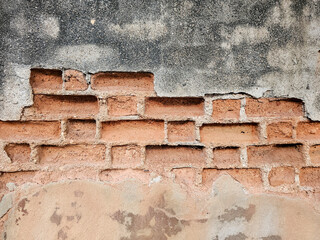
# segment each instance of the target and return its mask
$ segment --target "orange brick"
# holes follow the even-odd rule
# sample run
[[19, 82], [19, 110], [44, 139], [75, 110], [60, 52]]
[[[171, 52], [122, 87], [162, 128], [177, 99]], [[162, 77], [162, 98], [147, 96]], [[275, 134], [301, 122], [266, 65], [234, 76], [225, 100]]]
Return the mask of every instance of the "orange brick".
[[171, 142], [188, 142], [195, 141], [196, 136], [195, 135], [195, 123], [190, 121], [186, 122], [176, 121], [172, 122], [169, 122], [167, 127], [168, 131], [168, 141]]
[[113, 167], [126, 168], [136, 167], [140, 165], [141, 163], [142, 158], [141, 151], [141, 147], [134, 145], [127, 145], [123, 146], [113, 146], [111, 150], [112, 158], [112, 165]]
[[14, 183], [18, 186], [22, 185], [29, 182], [33, 182], [33, 178], [34, 178], [36, 172], [32, 171], [21, 171], [19, 172], [5, 172], [0, 175], [0, 188], [1, 190], [6, 188], [6, 184], [10, 182]]
[[25, 114], [28, 118], [32, 117], [39, 118], [39, 117], [48, 119], [67, 118], [92, 118], [98, 113], [99, 109], [97, 98], [93, 96], [68, 96], [46, 95], [34, 95], [34, 105], [30, 108], [26, 110]]
[[175, 182], [182, 183], [188, 186], [191, 186], [195, 184], [196, 176], [196, 169], [192, 168], [179, 168], [177, 169], [173, 169], [172, 172], [174, 173], [175, 177]]
[[220, 145], [227, 145], [240, 144], [257, 143], [259, 140], [257, 124], [204, 124], [200, 129], [200, 134], [201, 142], [206, 143], [210, 143]]
[[268, 146], [252, 146], [248, 147], [247, 151], [248, 159], [248, 163], [250, 167], [264, 166], [269, 164], [284, 165], [301, 166], [305, 164], [302, 149], [302, 145], [272, 145]]
[[30, 146], [27, 144], [9, 144], [5, 146], [5, 150], [9, 158], [10, 158], [12, 162], [16, 162], [21, 163], [28, 162], [30, 161], [30, 157], [31, 151]]
[[265, 99], [252, 99], [248, 98], [246, 101], [246, 115], [249, 117], [271, 117], [286, 118], [303, 116], [303, 107], [302, 102], [300, 102], [292, 100], [287, 100]]
[[310, 157], [312, 164], [319, 165], [320, 165], [320, 145], [315, 145], [310, 147], [310, 153], [309, 151]]
[[294, 168], [290, 167], [279, 167], [277, 168], [272, 168], [270, 172], [268, 177], [270, 185], [275, 187], [278, 186], [286, 184], [293, 184], [295, 181], [295, 172]]
[[112, 97], [108, 98], [107, 102], [108, 108], [108, 114], [111, 116], [122, 116], [137, 115], [137, 98], [132, 96], [118, 96], [116, 97]]
[[100, 73], [94, 74], [91, 78], [91, 85], [92, 89], [97, 90], [115, 92], [143, 93], [154, 93], [154, 78], [153, 74], [149, 73], [135, 73], [109, 72], [104, 73]]
[[24, 122], [0, 122], [0, 139], [6, 140], [25, 141], [48, 140], [59, 139], [60, 135], [60, 122], [44, 122], [38, 121], [28, 122]]
[[232, 119], [239, 119], [240, 116], [241, 100], [237, 99], [218, 99], [220, 100], [215, 100], [212, 102], [213, 106], [213, 110], [212, 115], [213, 119], [217, 120]]
[[274, 141], [279, 140], [287, 140], [292, 139], [293, 135], [293, 126], [291, 122], [275, 122], [277, 123], [272, 123], [267, 126], [267, 132], [268, 140]]
[[67, 139], [76, 140], [82, 140], [84, 141], [91, 140], [95, 139], [96, 131], [96, 122], [93, 120], [69, 120], [67, 124], [67, 136], [66, 134]]
[[181, 146], [147, 146], [146, 151], [146, 164], [151, 168], [157, 168], [155, 169], [166, 167], [186, 167], [191, 165], [194, 166], [201, 166], [205, 165], [206, 157], [203, 148], [199, 147]]
[[75, 70], [73, 70], [69, 69], [71, 70], [66, 70], [64, 73], [65, 88], [66, 90], [77, 91], [83, 91], [87, 89], [88, 87], [85, 74], [82, 73], [82, 72]]
[[309, 168], [304, 168], [300, 169], [300, 173], [299, 175], [300, 181], [300, 185], [303, 186], [312, 187], [319, 190], [320, 188], [320, 168], [318, 167], [307, 167]]
[[320, 139], [320, 122], [299, 122], [296, 130], [297, 132], [297, 138], [303, 140], [316, 140]]
[[105, 158], [105, 153], [106, 149], [104, 145], [74, 145], [58, 146], [44, 145], [39, 147], [39, 160], [40, 164], [59, 164], [74, 163], [74, 164], [86, 162], [88, 163], [97, 162], [104, 162]]
[[211, 187], [214, 181], [216, 181], [220, 176], [224, 174], [228, 174], [236, 180], [246, 187], [250, 189], [258, 189], [262, 188], [262, 180], [261, 171], [258, 169], [232, 169], [228, 170], [208, 169], [204, 169], [202, 173], [202, 179], [203, 185], [207, 187]]
[[213, 149], [213, 164], [218, 168], [224, 168], [239, 167], [241, 166], [240, 157], [240, 149], [238, 148], [217, 148]]
[[135, 181], [138, 180], [141, 182], [145, 183], [149, 183], [150, 177], [150, 176], [149, 172], [145, 170], [133, 169], [118, 169], [116, 170], [108, 170], [102, 171], [99, 175], [100, 180], [103, 181], [115, 183], [118, 182], [123, 182], [125, 181], [134, 179]]
[[183, 97], [179, 98], [155, 97], [146, 99], [145, 110], [145, 115], [156, 118], [171, 117], [191, 117], [200, 116], [204, 115], [204, 98], [187, 98]]
[[132, 120], [128, 121], [111, 121], [102, 123], [101, 135], [101, 139], [113, 142], [126, 143], [154, 143], [152, 142], [161, 143], [164, 139], [164, 121], [154, 121]]
[[43, 92], [52, 91], [62, 90], [62, 83], [63, 85], [62, 76], [62, 72], [59, 70], [39, 69], [33, 69], [31, 70], [30, 79], [30, 83], [34, 93], [39, 93]]

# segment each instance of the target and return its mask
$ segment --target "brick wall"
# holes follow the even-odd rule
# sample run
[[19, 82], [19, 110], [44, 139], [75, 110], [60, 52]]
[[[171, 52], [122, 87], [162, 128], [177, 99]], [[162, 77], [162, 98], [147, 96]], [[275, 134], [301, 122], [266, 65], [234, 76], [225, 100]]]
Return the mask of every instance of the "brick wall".
[[157, 96], [154, 90], [153, 75], [149, 73], [99, 73], [91, 75], [72, 70], [58, 70], [33, 69], [29, 80], [33, 90], [34, 104], [24, 109], [20, 121], [10, 121], [0, 122], [1, 170], [0, 182], [1, 196], [14, 187], [18, 187], [25, 183], [45, 184], [51, 182], [69, 179], [86, 179], [115, 182], [130, 178], [147, 181], [159, 175], [166, 179], [171, 179], [184, 186], [199, 189], [208, 189], [221, 174], [228, 174], [243, 184], [251, 192], [270, 192], [280, 194], [290, 194], [315, 197], [320, 190], [320, 122], [313, 122], [304, 116], [303, 103], [295, 99], [254, 99], [242, 94], [196, 97], [187, 97], [171, 98]]

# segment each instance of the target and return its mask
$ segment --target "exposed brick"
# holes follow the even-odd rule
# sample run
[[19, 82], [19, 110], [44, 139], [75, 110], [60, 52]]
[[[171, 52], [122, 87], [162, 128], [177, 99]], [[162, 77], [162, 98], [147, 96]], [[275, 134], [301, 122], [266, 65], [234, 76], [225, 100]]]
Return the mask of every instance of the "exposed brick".
[[95, 139], [96, 131], [96, 122], [93, 120], [69, 120], [67, 124], [67, 133], [66, 137], [67, 139], [76, 140], [82, 140], [84, 141], [91, 140]]
[[316, 140], [320, 139], [320, 122], [299, 122], [296, 130], [297, 132], [297, 138], [303, 140]]
[[293, 127], [292, 122], [274, 122], [276, 123], [272, 123], [267, 126], [267, 132], [268, 140], [274, 141], [279, 140], [287, 140], [292, 139], [293, 135]]
[[39, 147], [38, 154], [39, 152], [39, 160], [40, 164], [61, 164], [72, 163], [74, 164], [86, 162], [88, 163], [97, 162], [104, 162], [105, 158], [105, 153], [106, 149], [104, 145], [72, 145], [58, 146], [44, 145]]
[[118, 96], [116, 97], [112, 97], [108, 98], [107, 102], [108, 108], [108, 115], [113, 116], [122, 116], [137, 115], [137, 98], [133, 96]]
[[152, 168], [157, 168], [155, 169], [166, 167], [180, 167], [184, 166], [184, 167], [192, 165], [193, 166], [201, 166], [205, 165], [206, 157], [205, 153], [203, 148], [199, 147], [181, 146], [147, 146], [146, 151], [146, 164]]
[[300, 102], [293, 100], [287, 100], [265, 99], [252, 99], [248, 98], [247, 100], [246, 98], [246, 115], [249, 117], [275, 117], [280, 118], [296, 117], [303, 116], [303, 107], [302, 102]]
[[133, 169], [120, 169], [118, 170], [108, 170], [102, 171], [99, 175], [100, 180], [102, 181], [113, 182], [113, 183], [117, 182], [121, 182], [133, 179], [135, 180], [139, 180], [141, 182], [145, 183], [149, 183], [150, 176], [148, 171]]
[[30, 79], [30, 83], [32, 87], [34, 93], [39, 93], [43, 92], [52, 91], [62, 90], [62, 83], [63, 85], [62, 76], [62, 72], [59, 70], [39, 69], [33, 69], [31, 70]]
[[145, 115], [156, 118], [171, 117], [191, 117], [200, 116], [204, 115], [204, 98], [187, 98], [183, 97], [177, 98], [159, 97], [150, 98], [146, 99], [145, 108]]
[[195, 141], [196, 136], [195, 135], [195, 122], [189, 121], [187, 122], [175, 121], [173, 122], [169, 122], [167, 127], [168, 133], [168, 141], [171, 142], [188, 142]]
[[64, 73], [65, 88], [66, 90], [77, 91], [82, 91], [87, 89], [88, 87], [85, 74], [79, 71], [75, 70], [66, 70]]
[[295, 181], [295, 172], [294, 168], [290, 167], [279, 167], [277, 168], [272, 168], [270, 172], [268, 177], [270, 185], [275, 187], [278, 186], [286, 184], [293, 184]]
[[92, 96], [68, 96], [46, 95], [34, 95], [34, 105], [30, 108], [25, 110], [25, 114], [27, 118], [33, 117], [38, 118], [40, 117], [48, 119], [67, 118], [92, 118], [98, 113], [99, 109], [98, 101], [96, 97]]
[[312, 164], [319, 165], [320, 165], [320, 145], [315, 145], [310, 147], [310, 153], [309, 151], [310, 157]]
[[111, 121], [102, 123], [101, 136], [102, 139], [113, 142], [128, 143], [154, 143], [152, 142], [161, 143], [164, 139], [164, 121], [154, 121], [132, 120], [128, 121]]
[[172, 172], [174, 173], [175, 177], [175, 182], [182, 183], [188, 186], [191, 186], [195, 184], [196, 178], [196, 169], [192, 168], [179, 168], [177, 169], [173, 169]]
[[250, 189], [257, 189], [262, 188], [262, 180], [261, 171], [258, 169], [229, 169], [225, 170], [211, 169], [204, 169], [202, 173], [202, 181], [204, 186], [211, 187], [214, 181], [216, 181], [220, 176], [224, 174], [228, 174], [236, 180], [240, 182], [241, 184]]
[[249, 166], [253, 167], [269, 165], [270, 164], [283, 165], [301, 166], [305, 164], [302, 149], [302, 145], [271, 145], [269, 146], [251, 146], [247, 148], [248, 162]]
[[114, 92], [122, 92], [139, 93], [143, 92], [144, 93], [154, 93], [154, 78], [153, 74], [149, 73], [134, 73], [112, 72], [107, 72], [105, 73], [100, 73], [94, 74], [91, 78], [91, 85], [92, 89], [97, 90], [107, 91]]
[[33, 179], [35, 175], [35, 172], [33, 171], [21, 171], [17, 172], [5, 172], [0, 175], [0, 189], [4, 189], [6, 188], [6, 184], [10, 182], [14, 183], [18, 186], [29, 182], [33, 182]]
[[240, 149], [238, 148], [217, 148], [213, 149], [213, 164], [218, 168], [226, 168], [237, 167], [241, 166], [240, 157]]
[[257, 143], [259, 140], [257, 124], [204, 124], [200, 129], [200, 134], [201, 142], [206, 143], [210, 143], [220, 145], [227, 145], [240, 144]]
[[30, 157], [31, 151], [30, 146], [27, 144], [9, 144], [5, 146], [5, 150], [8, 156], [14, 164], [15, 162], [22, 163], [28, 162], [30, 161]]
[[315, 167], [310, 167], [308, 168], [304, 168], [300, 169], [300, 176], [299, 174], [300, 181], [300, 185], [304, 186], [311, 187], [315, 188], [319, 190], [320, 188], [320, 167], [314, 168]]
[[212, 102], [213, 106], [212, 105], [213, 109], [212, 115], [213, 119], [217, 120], [234, 119], [239, 119], [240, 116], [241, 100], [237, 99], [218, 99], [220, 100], [215, 100]]
[[113, 146], [111, 150], [112, 158], [112, 167], [127, 168], [140, 166], [142, 158], [141, 151], [141, 147], [134, 145], [127, 145], [123, 146]]
[[0, 139], [6, 140], [23, 141], [49, 140], [55, 139], [59, 139], [60, 135], [60, 122], [44, 122], [38, 121], [28, 122], [24, 122], [0, 122]]

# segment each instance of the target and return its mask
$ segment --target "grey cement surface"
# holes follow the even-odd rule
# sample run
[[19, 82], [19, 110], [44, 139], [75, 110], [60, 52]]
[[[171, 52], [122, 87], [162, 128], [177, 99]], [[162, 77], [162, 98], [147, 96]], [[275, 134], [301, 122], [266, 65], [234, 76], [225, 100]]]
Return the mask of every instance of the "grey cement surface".
[[[201, 0], [188, 0], [184, 1], [172, 0], [147, 1], [107, 0], [1, 0], [0, 16], [1, 47], [0, 56], [0, 107], [0, 119], [16, 118], [17, 114], [8, 117], [6, 109], [15, 108], [18, 113], [22, 103], [30, 104], [28, 97], [30, 89], [24, 82], [17, 85], [17, 77], [12, 74], [12, 65], [18, 73], [32, 67], [59, 68], [72, 68], [91, 73], [102, 71], [147, 71], [155, 74], [156, 90], [159, 96], [201, 96], [206, 94], [235, 93], [246, 93], [256, 97], [266, 96], [271, 97], [291, 97], [301, 99], [305, 102], [307, 115], [312, 119], [320, 120], [320, 46], [320, 0]], [[5, 93], [10, 89], [21, 94]]]

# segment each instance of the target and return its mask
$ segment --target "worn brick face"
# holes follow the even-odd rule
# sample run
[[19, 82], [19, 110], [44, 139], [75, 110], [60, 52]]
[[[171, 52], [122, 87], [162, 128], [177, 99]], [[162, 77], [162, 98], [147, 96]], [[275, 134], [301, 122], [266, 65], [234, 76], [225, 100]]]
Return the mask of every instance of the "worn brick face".
[[39, 69], [33, 69], [31, 70], [30, 79], [30, 83], [34, 93], [50, 92], [55, 91], [62, 90], [62, 86], [63, 82], [62, 77], [62, 72], [59, 70]]
[[9, 144], [5, 146], [5, 151], [13, 163], [25, 163], [30, 161], [30, 157], [31, 151], [30, 146], [27, 144]]
[[306, 186], [315, 188], [319, 190], [320, 188], [320, 167], [307, 167], [309, 168], [304, 168], [300, 169], [300, 173], [299, 177], [300, 179], [300, 183], [302, 186]]
[[146, 149], [146, 163], [150, 168], [167, 167], [178, 167], [184, 166], [184, 167], [192, 165], [193, 166], [202, 166], [205, 164], [206, 156], [204, 152], [203, 148], [199, 147], [179, 146], [148, 146]]
[[216, 120], [236, 119], [239, 119], [240, 115], [241, 100], [239, 99], [220, 99], [218, 100], [214, 100], [212, 103], [212, 107], [213, 109], [212, 114], [212, 118]]
[[93, 120], [69, 120], [67, 124], [67, 128], [66, 135], [67, 139], [74, 140], [83, 140], [81, 141], [93, 140], [95, 139], [96, 131], [96, 122]]
[[121, 72], [113, 73], [100, 73], [94, 74], [91, 78], [92, 86], [91, 84], [92, 89], [96, 90], [112, 92], [121, 93], [125, 92], [136, 93], [145, 93], [149, 94], [154, 92], [154, 85], [153, 83], [154, 79], [153, 74], [149, 73], [119, 73]]
[[301, 102], [299, 102], [292, 100], [286, 100], [264, 99], [252, 99], [248, 98], [247, 100], [246, 98], [246, 115], [249, 117], [272, 117], [283, 118], [296, 117], [303, 116], [303, 107]]
[[137, 98], [133, 96], [119, 96], [117, 97], [112, 97], [108, 98], [107, 102], [108, 108], [108, 114], [111, 116], [124, 116], [137, 115]]
[[89, 162], [91, 163], [98, 162], [103, 163], [105, 159], [105, 153], [106, 149], [104, 145], [77, 145], [55, 146], [45, 145], [39, 147], [39, 160], [40, 164], [63, 164], [70, 163], [77, 164], [85, 162]]
[[274, 141], [279, 140], [288, 140], [292, 139], [293, 135], [293, 127], [292, 122], [275, 122], [277, 123], [272, 123], [267, 126], [267, 134], [268, 140]]
[[320, 145], [315, 145], [310, 147], [310, 153], [309, 151], [310, 157], [312, 164], [316, 165], [320, 165]]
[[200, 134], [201, 142], [211, 144], [225, 145], [240, 144], [244, 144], [257, 143], [259, 140], [257, 125], [255, 124], [204, 124], [200, 129]]
[[178, 169], [173, 169], [172, 172], [174, 173], [175, 177], [175, 182], [176, 182], [191, 186], [195, 184], [196, 178], [197, 172], [196, 174], [196, 169], [192, 168], [176, 168]]
[[315, 140], [320, 139], [320, 122], [299, 122], [297, 128], [297, 138], [303, 140]]
[[26, 122], [20, 121], [22, 122], [0, 122], [0, 139], [4, 140], [23, 141], [29, 141], [48, 140], [59, 139], [60, 135], [60, 122], [44, 122], [38, 121]]
[[149, 98], [146, 100], [145, 111], [145, 115], [152, 117], [158, 118], [169, 117], [192, 117], [204, 115], [204, 100], [201, 98], [162, 98], [158, 97], [156, 98]]
[[174, 121], [173, 122], [169, 122], [167, 127], [168, 133], [168, 141], [171, 142], [190, 142], [195, 141], [196, 136], [195, 133], [195, 122], [187, 121], [188, 122]]
[[164, 140], [164, 121], [159, 121], [130, 120], [128, 121], [116, 121], [102, 122], [101, 137], [104, 140], [112, 142], [129, 143], [151, 143], [155, 142], [160, 143]]
[[82, 72], [75, 70], [73, 70], [69, 69], [64, 72], [65, 90], [76, 91], [83, 91], [87, 89], [88, 87], [85, 74], [82, 73]]
[[134, 145], [126, 145], [124, 146], [113, 146], [111, 150], [112, 162], [112, 166], [116, 168], [118, 167], [121, 168], [132, 168], [141, 165], [142, 157], [141, 147]]
[[292, 184], [295, 182], [295, 171], [293, 167], [279, 167], [277, 168], [272, 168], [270, 172], [269, 173], [268, 177], [270, 185], [275, 187], [278, 186], [282, 185], [287, 184], [287, 185]]
[[214, 149], [213, 150], [213, 165], [217, 167], [218, 168], [224, 168], [239, 167], [241, 166], [240, 157], [240, 149], [238, 148], [216, 148]]
[[254, 167], [261, 167], [265, 165], [275, 164], [278, 165], [282, 165], [301, 166], [305, 164], [305, 162], [301, 145], [271, 145], [269, 146], [252, 146], [248, 147], [247, 151], [248, 157], [248, 162], [249, 166]]

